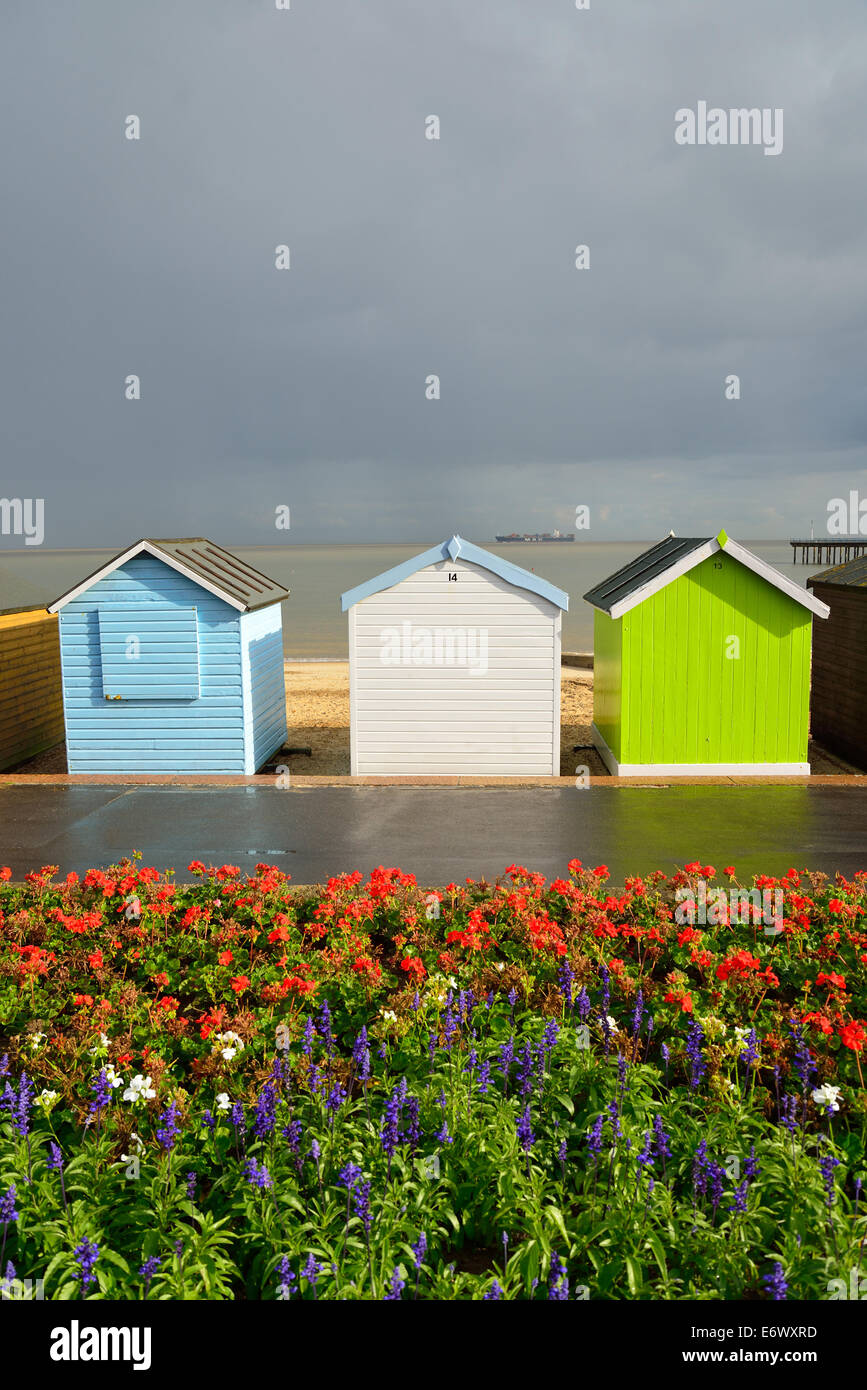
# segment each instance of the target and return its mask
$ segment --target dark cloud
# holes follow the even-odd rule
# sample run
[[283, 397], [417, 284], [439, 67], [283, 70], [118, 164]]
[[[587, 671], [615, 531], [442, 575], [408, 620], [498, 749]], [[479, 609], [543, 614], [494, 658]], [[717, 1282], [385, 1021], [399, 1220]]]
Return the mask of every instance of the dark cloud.
[[[736, 0], [724, 6], [690, 0], [594, 0], [586, 13], [564, 0], [297, 0], [286, 13], [264, 0], [88, 0], [66, 7], [5, 2], [0, 23], [0, 107], [4, 131], [3, 339], [0, 360], [1, 496], [45, 496], [47, 546], [120, 545], [137, 534], [208, 533], [229, 543], [272, 541], [274, 506], [289, 503], [297, 540], [426, 539], [456, 527], [482, 538], [502, 528], [568, 526], [578, 503], [590, 503], [598, 538], [726, 524], [741, 536], [802, 531], [834, 495], [867, 485], [863, 375], [867, 329], [867, 149], [861, 136], [867, 26], [862, 1]], [[697, 103], [784, 109], [784, 152], [774, 159], [753, 148], [676, 146], [673, 113]], [[142, 376], [142, 402], [123, 401], [126, 374]], [[274, 270], [274, 247], [289, 243], [293, 269]], [[724, 400], [726, 374], [741, 376], [742, 400]], [[141, 142], [122, 138], [129, 113], [142, 118]], [[590, 244], [590, 270], [574, 270], [576, 244]], [[428, 374], [441, 376], [442, 400], [424, 399]], [[423, 138], [428, 114], [441, 119], [441, 141]]]

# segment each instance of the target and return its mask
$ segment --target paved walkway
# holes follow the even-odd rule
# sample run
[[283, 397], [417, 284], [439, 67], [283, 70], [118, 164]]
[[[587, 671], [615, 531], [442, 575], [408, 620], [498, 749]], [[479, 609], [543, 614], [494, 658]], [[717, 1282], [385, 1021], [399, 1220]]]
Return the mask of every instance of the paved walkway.
[[184, 787], [31, 785], [0, 786], [0, 864], [11, 867], [16, 878], [41, 864], [58, 864], [62, 873], [107, 865], [138, 848], [147, 864], [175, 868], [183, 880], [190, 860], [235, 864], [248, 873], [259, 860], [276, 864], [298, 883], [316, 883], [337, 872], [396, 864], [430, 885], [471, 877], [494, 877], [513, 861], [552, 876], [565, 872], [569, 858], [610, 866], [614, 879], [699, 859], [718, 868], [734, 863], [742, 877], [758, 872], [780, 874], [793, 865], [849, 875], [867, 866], [867, 788], [860, 786], [594, 786], [581, 790], [560, 783], [544, 788], [297, 786], [282, 790], [273, 786]]

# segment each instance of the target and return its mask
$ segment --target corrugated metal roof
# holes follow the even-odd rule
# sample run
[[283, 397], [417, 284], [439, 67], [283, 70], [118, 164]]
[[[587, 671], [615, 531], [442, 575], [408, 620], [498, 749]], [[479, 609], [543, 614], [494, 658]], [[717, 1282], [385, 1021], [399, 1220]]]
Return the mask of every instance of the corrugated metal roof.
[[616, 603], [627, 598], [696, 550], [707, 545], [712, 538], [685, 538], [669, 535], [584, 594], [584, 599], [596, 607], [608, 613]]
[[180, 538], [168, 539], [144, 538], [127, 548], [49, 605], [49, 612], [55, 612], [73, 598], [138, 554], [149, 553], [190, 577], [240, 611], [252, 611], [281, 602], [288, 597], [289, 591], [234, 555], [204, 538]]
[[564, 611], [568, 611], [568, 594], [536, 575], [454, 534], [450, 539], [359, 585], [341, 595], [341, 611], [346, 611], [365, 598], [392, 587], [425, 568], [446, 559], [460, 560], [483, 567], [516, 587], [532, 592], [548, 600]]
[[823, 584], [841, 587], [867, 588], [867, 556], [863, 555], [833, 567], [810, 577], [806, 582], [808, 587], [818, 584]]

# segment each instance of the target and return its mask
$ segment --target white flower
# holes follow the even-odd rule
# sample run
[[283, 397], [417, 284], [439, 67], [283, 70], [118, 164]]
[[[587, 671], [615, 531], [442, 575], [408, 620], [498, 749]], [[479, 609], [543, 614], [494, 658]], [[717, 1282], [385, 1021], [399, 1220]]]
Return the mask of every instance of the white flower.
[[123, 1085], [123, 1078], [117, 1073], [112, 1065], [106, 1065], [103, 1069], [106, 1079], [113, 1089]]
[[225, 1060], [232, 1060], [238, 1052], [243, 1051], [244, 1045], [239, 1035], [231, 1031], [214, 1035], [214, 1051], [220, 1053]]
[[608, 1025], [611, 1030], [617, 1030], [618, 1026], [617, 1021], [611, 1016], [607, 1014], [607, 1021]]
[[98, 1055], [99, 1053], [107, 1050], [109, 1046], [109, 1039], [105, 1033], [101, 1033], [97, 1044], [89, 1050], [89, 1054], [93, 1056]]
[[742, 1042], [748, 1039], [752, 1030], [745, 1027], [735, 1026], [735, 1032], [737, 1041]]
[[136, 1103], [156, 1097], [156, 1092], [151, 1085], [151, 1077], [138, 1074], [130, 1081], [130, 1085], [123, 1093], [123, 1100], [132, 1103]]
[[231, 1101], [227, 1092], [221, 1092], [216, 1097], [216, 1106], [221, 1111], [228, 1111], [231, 1107]]
[[834, 1113], [840, 1109], [838, 1102], [841, 1092], [839, 1088], [826, 1083], [812, 1092], [812, 1099], [817, 1106], [822, 1106], [829, 1112]]
[[43, 1089], [38, 1097], [35, 1098], [34, 1103], [44, 1110], [47, 1115], [53, 1107], [59, 1098], [57, 1091], [47, 1089]]
[[47, 1035], [43, 1033], [38, 1032], [31, 1035], [30, 1042], [31, 1051], [35, 1052], [39, 1050]]
[[397, 1016], [395, 1012], [390, 1010], [380, 1010], [381, 1017], [386, 1021], [397, 1021]]
[[132, 1132], [130, 1138], [133, 1142], [134, 1148], [134, 1152], [130, 1154], [121, 1154], [121, 1162], [128, 1163], [144, 1151], [144, 1145], [137, 1133]]
[[505, 962], [499, 962], [496, 966], [497, 970], [501, 973], [505, 970]]

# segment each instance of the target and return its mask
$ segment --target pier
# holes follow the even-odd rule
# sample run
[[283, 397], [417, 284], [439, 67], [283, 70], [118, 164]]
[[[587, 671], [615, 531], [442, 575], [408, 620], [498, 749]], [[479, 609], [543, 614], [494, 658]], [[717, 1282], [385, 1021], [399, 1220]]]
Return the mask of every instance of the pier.
[[867, 537], [830, 537], [802, 539], [791, 539], [790, 543], [793, 549], [793, 562], [807, 564], [836, 565], [867, 553]]

